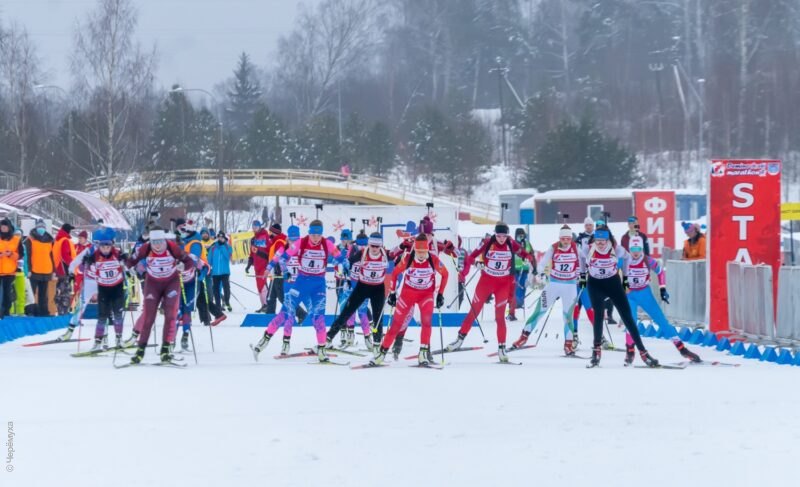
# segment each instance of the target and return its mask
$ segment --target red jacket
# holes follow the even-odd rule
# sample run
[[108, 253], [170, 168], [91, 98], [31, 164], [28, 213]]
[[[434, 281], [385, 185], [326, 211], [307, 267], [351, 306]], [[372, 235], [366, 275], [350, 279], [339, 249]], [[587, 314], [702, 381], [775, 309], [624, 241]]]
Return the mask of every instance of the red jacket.
[[267, 229], [261, 228], [253, 237], [251, 240], [251, 246], [250, 259], [257, 270], [265, 270], [269, 262], [269, 250], [271, 243], [271, 239]]
[[66, 275], [70, 264], [76, 255], [75, 247], [71, 240], [69, 233], [62, 229], [59, 229], [56, 236], [53, 249], [54, 255], [55, 269], [57, 276], [62, 277]]

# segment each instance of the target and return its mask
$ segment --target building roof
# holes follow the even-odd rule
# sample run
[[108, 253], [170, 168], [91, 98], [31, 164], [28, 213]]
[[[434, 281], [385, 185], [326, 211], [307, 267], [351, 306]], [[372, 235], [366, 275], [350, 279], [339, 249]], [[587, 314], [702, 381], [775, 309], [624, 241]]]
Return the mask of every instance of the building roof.
[[525, 195], [532, 196], [539, 192], [534, 188], [522, 188], [520, 189], [513, 189], [500, 191], [497, 193], [500, 197], [504, 196]]
[[633, 189], [629, 188], [624, 189], [576, 189], [554, 190], [536, 194], [533, 198], [536, 201], [561, 201], [584, 200], [632, 199], [632, 195]]

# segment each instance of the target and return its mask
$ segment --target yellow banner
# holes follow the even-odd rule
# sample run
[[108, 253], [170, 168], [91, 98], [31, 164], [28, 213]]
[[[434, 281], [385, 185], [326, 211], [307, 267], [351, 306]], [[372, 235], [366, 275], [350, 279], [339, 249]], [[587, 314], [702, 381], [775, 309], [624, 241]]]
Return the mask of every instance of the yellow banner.
[[800, 202], [792, 202], [788, 203], [781, 203], [781, 220], [800, 220]]
[[254, 235], [252, 231], [246, 232], [234, 233], [229, 235], [230, 243], [233, 249], [233, 257], [234, 262], [246, 262], [250, 254], [250, 240]]

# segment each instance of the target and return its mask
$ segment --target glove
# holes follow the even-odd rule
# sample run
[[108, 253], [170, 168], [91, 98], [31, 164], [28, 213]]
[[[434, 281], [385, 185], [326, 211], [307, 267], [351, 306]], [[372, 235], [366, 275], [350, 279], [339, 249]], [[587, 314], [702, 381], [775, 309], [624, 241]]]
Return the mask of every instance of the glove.
[[660, 297], [662, 301], [670, 305], [669, 300], [669, 294], [666, 289], [665, 287], [661, 287], [660, 290]]
[[177, 270], [182, 273], [185, 269], [185, 264], [182, 262], [178, 262], [176, 265]]
[[579, 277], [579, 286], [581, 289], [585, 289], [587, 284], [586, 275], [585, 273], [581, 273]]
[[626, 292], [630, 290], [630, 288], [627, 276], [623, 276], [622, 281], [622, 283], [623, 287]]
[[439, 309], [443, 306], [445, 301], [442, 293], [438, 293], [436, 297], [436, 308]]
[[397, 302], [397, 297], [395, 292], [392, 292], [388, 295], [387, 300], [387, 304], [392, 307], [395, 307]]

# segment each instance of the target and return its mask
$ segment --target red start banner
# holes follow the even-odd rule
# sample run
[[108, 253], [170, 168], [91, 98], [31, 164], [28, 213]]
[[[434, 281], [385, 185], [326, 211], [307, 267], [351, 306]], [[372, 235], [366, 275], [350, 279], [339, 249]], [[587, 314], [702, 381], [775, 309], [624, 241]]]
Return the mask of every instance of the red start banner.
[[640, 230], [648, 236], [651, 256], [661, 259], [664, 247], [675, 248], [675, 224], [676, 200], [674, 191], [634, 191], [635, 214], [639, 220]]
[[[707, 251], [710, 329], [714, 332], [729, 331], [727, 293], [727, 262], [734, 261], [750, 264], [767, 264], [773, 266], [773, 275], [777, 276], [780, 264], [780, 237], [781, 160], [713, 160], [711, 164], [709, 192], [709, 234]], [[773, 282], [777, 286], [777, 278]]]

